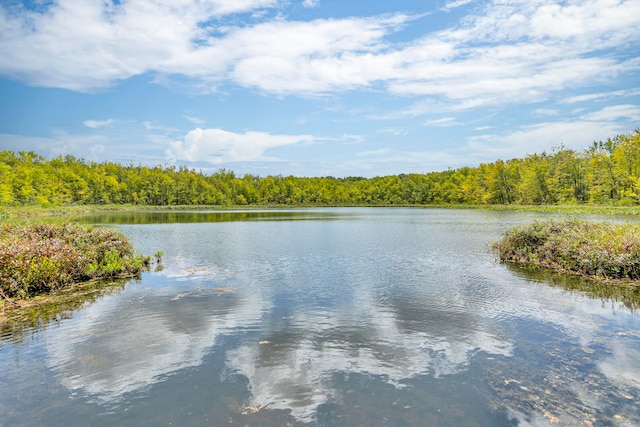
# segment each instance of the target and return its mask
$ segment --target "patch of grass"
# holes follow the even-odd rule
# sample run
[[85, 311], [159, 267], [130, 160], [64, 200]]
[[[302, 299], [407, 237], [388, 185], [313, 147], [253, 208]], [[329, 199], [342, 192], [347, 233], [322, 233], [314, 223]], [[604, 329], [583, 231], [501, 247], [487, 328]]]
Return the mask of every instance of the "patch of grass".
[[0, 227], [0, 289], [5, 297], [23, 299], [57, 290], [75, 283], [96, 279], [135, 276], [147, 265], [150, 259], [135, 253], [132, 246], [123, 234], [113, 230], [93, 229], [71, 224], [32, 224], [28, 225], [6, 224]]
[[480, 209], [512, 211], [518, 211], [542, 213], [556, 213], [569, 215], [597, 214], [602, 215], [621, 215], [636, 216], [640, 215], [640, 207], [636, 206], [603, 205], [587, 204], [574, 205], [566, 204], [561, 204], [559, 205], [480, 205]]
[[629, 224], [616, 224], [605, 222], [596, 223], [574, 219], [538, 221], [508, 230], [493, 247], [500, 261], [531, 265], [607, 280], [640, 281], [640, 226]]

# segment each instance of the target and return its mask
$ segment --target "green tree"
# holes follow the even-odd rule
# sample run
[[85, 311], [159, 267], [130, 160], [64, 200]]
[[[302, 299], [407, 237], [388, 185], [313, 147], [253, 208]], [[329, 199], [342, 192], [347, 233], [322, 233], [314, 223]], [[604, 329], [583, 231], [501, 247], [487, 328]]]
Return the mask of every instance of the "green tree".
[[506, 162], [499, 160], [488, 167], [488, 173], [486, 178], [487, 182], [487, 191], [485, 201], [494, 204], [510, 204], [515, 202], [517, 198], [516, 187], [519, 177], [518, 164], [514, 160]]

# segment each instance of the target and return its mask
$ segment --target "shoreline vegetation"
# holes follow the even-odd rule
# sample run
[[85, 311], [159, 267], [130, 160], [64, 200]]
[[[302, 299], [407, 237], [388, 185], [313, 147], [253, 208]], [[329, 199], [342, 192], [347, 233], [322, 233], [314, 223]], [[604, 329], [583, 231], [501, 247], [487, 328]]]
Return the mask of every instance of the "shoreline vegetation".
[[[133, 277], [149, 266], [151, 259], [134, 253], [125, 236], [113, 231], [88, 229], [68, 224], [69, 216], [90, 213], [129, 211], [217, 210], [325, 207], [396, 207], [511, 210], [568, 214], [640, 215], [640, 128], [631, 133], [596, 142], [581, 152], [560, 146], [547, 153], [440, 172], [418, 173], [372, 177], [312, 177], [236, 175], [233, 171], [222, 169], [207, 173], [173, 165], [158, 166], [124, 165], [110, 162], [98, 163], [67, 156], [48, 159], [34, 152], [0, 151], [0, 298], [4, 307], [11, 301], [59, 291], [71, 284], [107, 278]], [[614, 282], [640, 280], [640, 234], [634, 227], [574, 222], [561, 223], [535, 223], [527, 229], [510, 230], [495, 247], [502, 261], [547, 268]]]
[[[189, 206], [180, 207], [103, 205], [85, 205], [81, 206], [48, 208], [29, 206], [10, 208], [0, 218], [0, 299], [2, 306], [0, 317], [0, 330], [20, 328], [28, 324], [37, 324], [46, 318], [59, 318], [83, 304], [113, 290], [122, 289], [124, 280], [135, 277], [155, 264], [160, 269], [162, 252], [157, 252], [153, 258], [135, 253], [126, 237], [117, 231], [96, 229], [68, 223], [70, 216], [104, 212], [120, 212], [235, 211], [239, 207]], [[510, 229], [491, 247], [499, 260], [517, 269], [590, 279], [566, 287], [604, 297], [609, 296], [635, 308], [639, 307], [638, 291], [640, 287], [640, 226], [636, 225], [566, 219], [562, 220], [543, 220]], [[458, 206], [437, 206], [443, 208], [499, 209], [558, 213], [567, 215], [591, 213], [617, 215], [638, 215], [637, 208], [606, 206]], [[563, 280], [549, 276], [550, 284]]]
[[[153, 261], [151, 257], [135, 253], [132, 245], [122, 233], [113, 230], [95, 229], [69, 223], [55, 224], [40, 223], [23, 225], [6, 223], [0, 226], [0, 296], [3, 313], [6, 308], [18, 308], [32, 304], [28, 302], [38, 296], [54, 294], [81, 284], [97, 283], [102, 280], [111, 280], [136, 277], [144, 270], [149, 268]], [[160, 263], [161, 254], [157, 252], [155, 262]]]
[[518, 226], [506, 231], [498, 242], [491, 247], [501, 262], [537, 269], [543, 269], [587, 277], [603, 283], [636, 287], [640, 286], [640, 226], [633, 224], [617, 224], [606, 222], [593, 222], [575, 219], [541, 220], [526, 225]]
[[246, 173], [240, 176], [228, 169], [195, 170], [186, 166], [166, 165], [147, 166], [109, 162], [96, 163], [68, 155], [48, 159], [34, 152], [0, 151], [0, 207], [31, 206], [51, 207], [93, 205], [180, 206], [257, 206], [458, 206], [521, 205], [525, 206], [574, 205], [640, 206], [640, 128], [633, 132], [596, 142], [580, 152], [560, 145], [540, 154], [437, 172], [413, 173], [366, 178], [358, 176], [336, 177], [302, 177], [275, 175], [262, 177]]
[[225, 212], [282, 209], [321, 208], [331, 208], [400, 207], [422, 209], [464, 209], [516, 211], [548, 213], [571, 215], [589, 214], [610, 215], [640, 216], [640, 206], [627, 206], [584, 204], [543, 205], [480, 205], [458, 204], [441, 204], [419, 205], [406, 204], [396, 205], [363, 205], [357, 204], [335, 205], [281, 205], [277, 204], [269, 205], [224, 206], [218, 205], [159, 205], [109, 204], [102, 204], [98, 205], [75, 205], [53, 206], [46, 207], [34, 205], [0, 207], [0, 223], [23, 222], [37, 221], [47, 217], [47, 221], [57, 218], [64, 219], [76, 215], [129, 212], [173, 212], [188, 211], [199, 212], [218, 211]]

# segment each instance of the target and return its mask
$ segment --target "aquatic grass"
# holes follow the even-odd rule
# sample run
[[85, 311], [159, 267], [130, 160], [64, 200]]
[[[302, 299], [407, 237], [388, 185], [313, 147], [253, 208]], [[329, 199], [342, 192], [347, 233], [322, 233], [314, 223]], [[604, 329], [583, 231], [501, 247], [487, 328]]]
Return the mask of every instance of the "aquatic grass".
[[0, 289], [6, 298], [26, 298], [56, 290], [74, 283], [95, 279], [133, 276], [139, 273], [151, 259], [135, 253], [133, 248], [124, 235], [114, 230], [94, 229], [68, 224], [34, 224], [26, 225], [6, 224], [0, 227]]
[[592, 222], [575, 219], [538, 221], [508, 230], [493, 247], [501, 262], [513, 262], [521, 264], [538, 266], [602, 279], [640, 281], [640, 226], [631, 224], [617, 224], [606, 222]]

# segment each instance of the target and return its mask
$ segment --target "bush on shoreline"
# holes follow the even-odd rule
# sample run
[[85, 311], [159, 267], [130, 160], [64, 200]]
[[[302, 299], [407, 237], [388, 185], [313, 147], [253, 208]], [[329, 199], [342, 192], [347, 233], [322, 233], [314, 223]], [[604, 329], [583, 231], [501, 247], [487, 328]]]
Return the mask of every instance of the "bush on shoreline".
[[132, 276], [137, 275], [150, 260], [135, 253], [132, 246], [122, 233], [110, 230], [93, 229], [71, 224], [43, 224], [21, 225], [8, 224], [0, 226], [0, 289], [7, 298], [26, 298], [56, 290], [74, 283], [95, 279]]
[[501, 262], [513, 262], [521, 264], [537, 266], [603, 279], [640, 281], [640, 226], [628, 224], [596, 223], [574, 219], [558, 220], [537, 221], [532, 224], [516, 227], [507, 231], [493, 247]]

